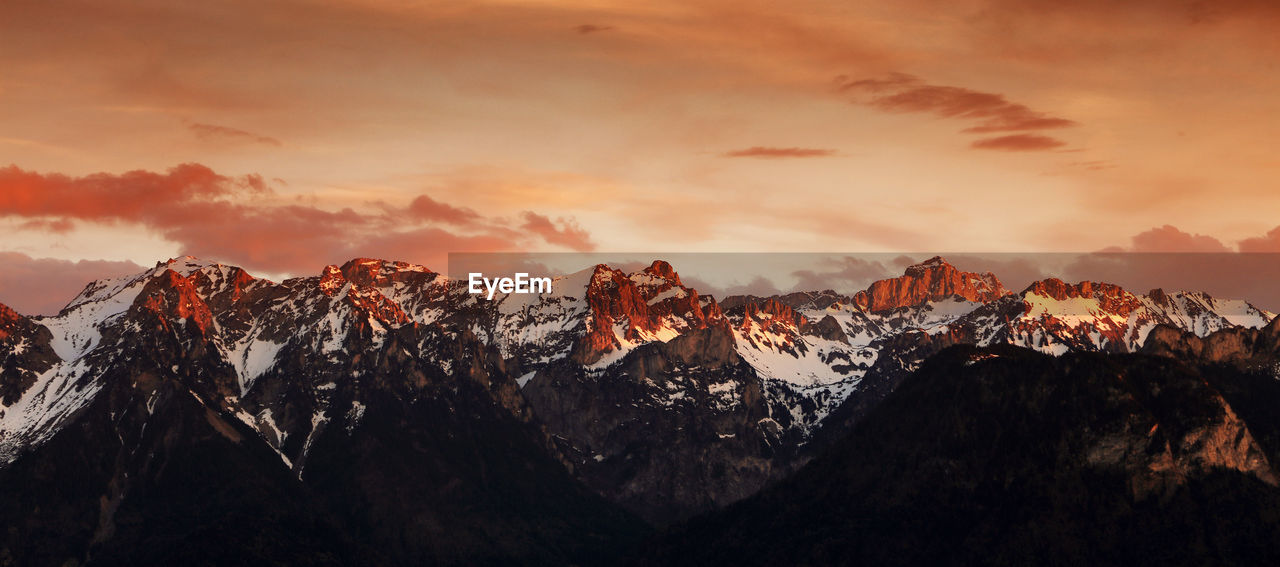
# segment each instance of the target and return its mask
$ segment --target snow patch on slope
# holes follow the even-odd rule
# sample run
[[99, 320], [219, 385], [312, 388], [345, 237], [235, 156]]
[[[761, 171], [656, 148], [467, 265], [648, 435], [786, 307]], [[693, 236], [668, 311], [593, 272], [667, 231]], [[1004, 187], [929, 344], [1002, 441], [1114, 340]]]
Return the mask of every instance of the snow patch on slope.
[[236, 370], [240, 392], [242, 396], [251, 388], [256, 379], [275, 366], [280, 350], [286, 345], [269, 341], [257, 339], [251, 336], [242, 341], [225, 353], [228, 360]]
[[6, 464], [13, 461], [24, 448], [31, 447], [44, 443], [56, 433], [76, 412], [90, 403], [103, 386], [96, 376], [89, 380], [81, 380], [90, 370], [81, 360], [71, 364], [60, 364], [39, 375], [36, 382], [11, 406], [0, 411], [0, 463]]

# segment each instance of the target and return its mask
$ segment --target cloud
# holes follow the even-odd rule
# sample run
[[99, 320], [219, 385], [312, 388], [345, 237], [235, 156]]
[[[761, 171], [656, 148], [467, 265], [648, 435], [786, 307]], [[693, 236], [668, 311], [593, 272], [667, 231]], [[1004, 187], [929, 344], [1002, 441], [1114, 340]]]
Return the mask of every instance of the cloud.
[[843, 80], [838, 83], [839, 90], [869, 96], [858, 101], [888, 112], [933, 114], [941, 118], [981, 119], [978, 125], [963, 130], [964, 132], [981, 133], [1062, 128], [1077, 125], [1071, 120], [1050, 116], [1042, 112], [1033, 111], [1024, 105], [1011, 102], [1002, 95], [978, 91], [961, 87], [926, 84], [916, 77], [901, 73], [892, 73], [884, 79]]
[[837, 259], [831, 259], [825, 262], [829, 268], [824, 270], [797, 270], [792, 275], [799, 279], [792, 291], [808, 291], [833, 290], [839, 293], [851, 294], [864, 289], [876, 280], [893, 277], [896, 271], [879, 262], [848, 256]]
[[1065, 164], [1068, 167], [1075, 167], [1093, 171], [1116, 168], [1117, 166], [1113, 161], [1107, 160], [1089, 160], [1087, 161], [1082, 161], [1072, 162]]
[[519, 227], [523, 230], [532, 232], [541, 236], [546, 242], [564, 246], [577, 251], [584, 252], [595, 250], [595, 244], [591, 241], [588, 233], [580, 228], [573, 221], [562, 218], [556, 219], [557, 226], [547, 217], [527, 210], [522, 216], [526, 222]]
[[1163, 225], [1138, 234], [1132, 237], [1130, 247], [1112, 247], [1107, 251], [1118, 251], [1148, 253], [1194, 253], [1217, 252], [1230, 252], [1231, 250], [1219, 240], [1211, 236], [1187, 233], [1171, 225]]
[[1280, 225], [1262, 236], [1245, 239], [1238, 244], [1239, 251], [1249, 253], [1280, 253]]
[[723, 299], [735, 295], [751, 295], [764, 297], [776, 295], [780, 295], [782, 292], [772, 281], [762, 276], [756, 276], [745, 284], [733, 284], [726, 286], [723, 290], [719, 291], [719, 297]]
[[201, 164], [185, 163], [172, 168], [163, 174], [139, 170], [117, 175], [101, 173], [74, 178], [59, 174], [43, 174], [21, 170], [13, 165], [0, 169], [0, 215], [13, 215], [27, 217], [53, 216], [96, 221], [159, 221], [154, 215], [168, 207], [186, 202], [265, 191], [260, 178], [255, 176], [235, 178], [219, 175]]
[[[221, 202], [191, 204], [162, 226], [155, 226], [165, 238], [181, 245], [183, 253], [205, 258], [222, 260], [248, 268], [276, 273], [283, 272], [307, 274], [326, 264], [339, 263], [350, 258], [348, 250], [354, 243], [366, 240], [386, 226], [378, 217], [360, 214], [348, 208], [334, 212], [312, 207], [299, 205], [256, 207]], [[417, 258], [394, 258], [412, 260]]]
[[582, 24], [573, 28], [578, 34], [588, 34], [612, 30], [616, 28], [612, 26], [606, 26], [590, 24]]
[[278, 147], [282, 147], [282, 143], [278, 139], [260, 135], [234, 128], [209, 124], [188, 122], [187, 126], [200, 140], [222, 140], [257, 143]]
[[25, 315], [54, 315], [83, 289], [86, 284], [93, 280], [137, 273], [143, 270], [142, 266], [126, 261], [86, 260], [72, 261], [49, 258], [33, 258], [25, 254], [14, 252], [0, 252], [0, 302]]
[[835, 151], [828, 149], [803, 148], [795, 147], [773, 147], [753, 146], [753, 147], [726, 152], [722, 157], [742, 157], [771, 159], [776, 158], [797, 158], [826, 157], [835, 155]]
[[[854, 101], [886, 112], [930, 114], [940, 118], [971, 120], [977, 123], [960, 131], [966, 133], [1022, 132], [1065, 128], [1078, 125], [1075, 121], [1032, 110], [1026, 105], [1010, 101], [1003, 95], [954, 86], [929, 84], [912, 75], [894, 72], [882, 78], [854, 79], [844, 76], [836, 77], [837, 91], [854, 95]], [[1043, 136], [1023, 134], [997, 137], [975, 142], [970, 147], [981, 149], [1036, 150], [1050, 149], [1064, 144], [1060, 141]]]
[[141, 171], [118, 174], [101, 173], [80, 177], [29, 172], [13, 166], [0, 170], [0, 215], [27, 219], [20, 227], [60, 231], [74, 220], [109, 224], [123, 222], [142, 226], [179, 245], [183, 253], [243, 266], [247, 269], [275, 273], [310, 274], [321, 266], [361, 255], [419, 262], [443, 271], [443, 260], [448, 251], [509, 251], [545, 248], [547, 244], [585, 252], [595, 248], [589, 234], [571, 218], [551, 218], [526, 210], [518, 227], [501, 218], [484, 218], [473, 210], [442, 203], [423, 194], [403, 208], [382, 204], [377, 214], [350, 209], [330, 210], [311, 204], [283, 204], [268, 190], [259, 175], [228, 177], [199, 164], [182, 164], [163, 174]]
[[1053, 149], [1064, 146], [1065, 142], [1051, 137], [1031, 134], [1018, 134], [978, 140], [971, 143], [970, 147], [977, 149], [985, 149], [1009, 151], [1033, 151]]
[[1135, 235], [1132, 239], [1134, 251], [1141, 252], [1228, 252], [1229, 250], [1223, 243], [1214, 237], [1198, 234], [1191, 234], [1180, 230], [1170, 225], [1166, 225]]
[[[1129, 252], [1150, 253], [1218, 253], [1231, 252], [1233, 249], [1214, 236], [1186, 232], [1167, 224], [1143, 232], [1133, 236], [1129, 246], [1111, 246], [1099, 251], [1105, 253]], [[1243, 253], [1280, 253], [1280, 225], [1263, 235], [1244, 239], [1237, 244], [1236, 250]]]
[[744, 284], [736, 282], [725, 285], [716, 285], [695, 276], [689, 276], [681, 275], [681, 279], [685, 285], [698, 291], [701, 296], [711, 296], [720, 300], [737, 295], [749, 295], [763, 297], [779, 295], [783, 293], [774, 282], [762, 276], [756, 276]]
[[424, 220], [437, 221], [458, 225], [470, 225], [479, 221], [482, 217], [473, 210], [466, 208], [459, 208], [435, 200], [425, 194], [417, 197], [409, 205], [408, 212], [416, 218]]

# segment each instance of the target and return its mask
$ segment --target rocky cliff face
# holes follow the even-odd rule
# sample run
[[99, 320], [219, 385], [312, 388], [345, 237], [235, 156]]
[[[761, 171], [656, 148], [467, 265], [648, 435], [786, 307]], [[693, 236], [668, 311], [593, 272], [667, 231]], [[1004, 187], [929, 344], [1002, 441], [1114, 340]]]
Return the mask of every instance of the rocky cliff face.
[[585, 335], [578, 339], [573, 355], [575, 361], [584, 364], [594, 364], [607, 354], [624, 351], [634, 345], [655, 340], [669, 340], [683, 331], [705, 329], [710, 325], [723, 324], [723, 319], [719, 307], [712, 298], [702, 299], [696, 290], [684, 286], [670, 264], [656, 260], [648, 269], [630, 275], [603, 265], [596, 266], [586, 289], [586, 301], [589, 313]]
[[992, 273], [979, 274], [959, 271], [939, 257], [935, 257], [925, 262], [908, 267], [903, 276], [875, 282], [866, 290], [857, 293], [853, 298], [853, 303], [865, 311], [878, 312], [904, 307], [918, 306], [924, 303], [955, 297], [974, 302], [990, 302], [1008, 293]]
[[1171, 325], [1158, 325], [1148, 336], [1142, 352], [1190, 360], [1202, 360], [1212, 362], [1232, 364], [1242, 368], [1273, 372], [1280, 378], [1280, 366], [1276, 365], [1280, 357], [1280, 316], [1261, 329], [1236, 327], [1223, 329], [1202, 337]]
[[[48, 330], [0, 303], [0, 369], [0, 407], [12, 406], [35, 382], [38, 376], [50, 368], [60, 360], [50, 345], [52, 335]], [[4, 410], [0, 408], [0, 418]]]

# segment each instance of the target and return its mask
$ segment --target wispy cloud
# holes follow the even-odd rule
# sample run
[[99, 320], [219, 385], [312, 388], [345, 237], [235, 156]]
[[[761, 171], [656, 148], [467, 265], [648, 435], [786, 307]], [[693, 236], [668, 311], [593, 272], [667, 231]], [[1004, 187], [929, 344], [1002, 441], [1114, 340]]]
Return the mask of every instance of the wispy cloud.
[[754, 146], [748, 148], [730, 151], [723, 154], [723, 157], [738, 157], [771, 159], [778, 158], [808, 158], [833, 156], [836, 152], [830, 149], [826, 149], [791, 147], [774, 147]]
[[[915, 76], [903, 73], [891, 73], [882, 78], [855, 79], [844, 76], [836, 77], [837, 91], [852, 95], [854, 102], [887, 112], [929, 114], [940, 118], [970, 120], [976, 123], [960, 132], [982, 134], [1004, 132], [1021, 132], [1065, 128], [1078, 125], [1075, 121], [1034, 110], [1023, 104], [1012, 102], [1003, 95], [956, 86], [929, 84]], [[1019, 134], [980, 140], [970, 146], [979, 149], [1028, 150], [1042, 150], [1060, 147], [1066, 143], [1043, 135]]]
[[1118, 166], [1113, 161], [1107, 160], [1087, 160], [1067, 163], [1066, 166], [1080, 168], [1087, 170], [1096, 171], [1114, 168]]
[[613, 30], [615, 29], [613, 26], [589, 24], [581, 24], [573, 28], [578, 34], [588, 34]]
[[243, 130], [229, 127], [210, 124], [189, 122], [187, 126], [200, 140], [219, 140], [258, 143], [282, 148], [282, 143], [276, 138], [256, 134]]
[[1033, 134], [1016, 134], [978, 140], [971, 143], [970, 147], [977, 149], [1012, 151], [1035, 151], [1055, 149], [1065, 146], [1065, 142], [1051, 137]]
[[559, 218], [553, 223], [550, 218], [527, 210], [522, 216], [526, 222], [519, 228], [540, 235], [546, 242], [567, 247], [571, 249], [584, 252], [595, 250], [595, 245], [591, 240], [589, 234], [570, 219]]

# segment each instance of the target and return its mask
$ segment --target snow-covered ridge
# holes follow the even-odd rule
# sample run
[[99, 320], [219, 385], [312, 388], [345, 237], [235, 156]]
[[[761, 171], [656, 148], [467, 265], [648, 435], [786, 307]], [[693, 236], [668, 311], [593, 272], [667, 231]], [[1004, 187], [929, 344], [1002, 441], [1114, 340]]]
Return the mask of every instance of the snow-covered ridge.
[[50, 346], [60, 360], [50, 369], [42, 373], [14, 404], [0, 411], [0, 463], [9, 462], [24, 448], [46, 442], [72, 415], [92, 401], [103, 386], [100, 376], [113, 357], [122, 356], [123, 352], [98, 352], [118, 345], [102, 345], [104, 332], [113, 329], [117, 335], [141, 332], [136, 324], [125, 320], [124, 316], [135, 304], [148, 282], [171, 271], [187, 278], [200, 271], [215, 282], [229, 281], [231, 267], [186, 256], [159, 263], [153, 269], [137, 274], [91, 282], [56, 315], [32, 318], [33, 322], [48, 329], [51, 334]]
[[[341, 267], [326, 268], [320, 276], [296, 278], [279, 283], [250, 276], [240, 268], [187, 256], [164, 261], [141, 273], [91, 282], [57, 315], [31, 319], [51, 332], [50, 347], [62, 361], [40, 376], [11, 407], [0, 408], [0, 462], [7, 462], [25, 449], [43, 443], [84, 406], [92, 402], [104, 386], [104, 374], [116, 364], [129, 363], [133, 337], [151, 333], [178, 332], [174, 340], [185, 349], [201, 339], [225, 362], [238, 391], [226, 400], [209, 401], [235, 415], [252, 415], [237, 407], [261, 377], [276, 367], [287, 346], [338, 359], [350, 354], [347, 337], [362, 324], [375, 346], [392, 326], [427, 322], [441, 315], [441, 306], [431, 304], [450, 288], [445, 278], [417, 264], [359, 259]], [[187, 324], [193, 313], [212, 313], [212, 324], [193, 339]], [[265, 430], [271, 421], [255, 418], [243, 420], [268, 438], [277, 433]], [[338, 298], [324, 292], [325, 276], [339, 275]], [[136, 318], [157, 316], [170, 322], [156, 327], [154, 320]], [[176, 286], [182, 289], [177, 296], [161, 297]], [[186, 353], [174, 352], [179, 359]]]
[[[1025, 308], [1012, 326], [1009, 342], [1056, 355], [1079, 349], [1107, 351], [1133, 352], [1141, 348], [1151, 330], [1160, 324], [1172, 325], [1202, 337], [1225, 328], [1242, 327], [1261, 328], [1275, 318], [1276, 314], [1259, 308], [1244, 300], [1218, 300], [1202, 292], [1165, 292], [1157, 289], [1141, 296], [1125, 290], [1092, 286], [1092, 293], [1069, 293], [1064, 298], [1036, 291], [1034, 286], [1020, 295]], [[1082, 282], [1078, 288], [1089, 282]]]

